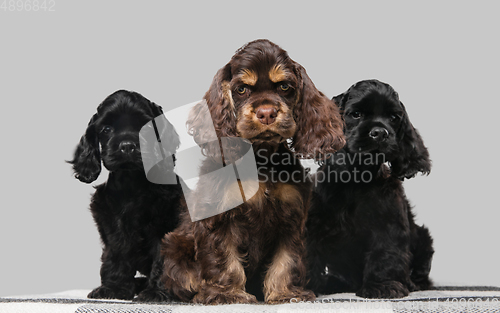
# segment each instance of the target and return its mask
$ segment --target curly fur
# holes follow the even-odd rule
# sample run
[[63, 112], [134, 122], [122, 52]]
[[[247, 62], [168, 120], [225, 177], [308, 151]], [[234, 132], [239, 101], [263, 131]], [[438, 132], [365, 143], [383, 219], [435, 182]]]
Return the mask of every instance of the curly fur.
[[[192, 223], [186, 213], [179, 228], [165, 236], [162, 248], [165, 264], [163, 281], [167, 289], [180, 300], [206, 304], [237, 303], [253, 303], [259, 299], [271, 303], [288, 302], [292, 297], [302, 301], [314, 299], [313, 293], [304, 289], [306, 276], [304, 231], [310, 197], [311, 183], [306, 180], [306, 172], [297, 159], [306, 155], [331, 153], [344, 144], [341, 119], [334, 103], [317, 90], [303, 68], [291, 59], [283, 49], [266, 40], [258, 40], [247, 44], [237, 51], [228, 64], [218, 71], [204, 98], [208, 107], [209, 115], [200, 106], [194, 108], [188, 121], [188, 127], [196, 142], [201, 145], [207, 158], [201, 166], [200, 173], [209, 173], [221, 167], [221, 159], [227, 165], [237, 160], [242, 153], [241, 146], [235, 146], [220, 153], [219, 141], [221, 137], [243, 137], [252, 143], [259, 170], [259, 187], [254, 196], [232, 210]], [[192, 196], [201, 199], [211, 199], [215, 194], [230, 198], [233, 191], [239, 194], [239, 188], [234, 188], [224, 181], [208, 181], [201, 176]], [[285, 182], [273, 182], [267, 179], [272, 172], [289, 174], [291, 179]], [[213, 123], [218, 138], [207, 138], [207, 126]], [[275, 115], [259, 118], [259, 112], [264, 108], [269, 112], [274, 110]], [[270, 155], [274, 155], [273, 162], [269, 162]]]
[[[160, 107], [151, 102], [138, 93], [120, 90], [107, 97], [98, 107], [76, 149], [73, 160], [69, 161], [73, 166], [76, 178], [85, 183], [92, 183], [101, 173], [101, 161], [110, 172], [107, 182], [97, 186], [90, 205], [90, 209], [98, 229], [103, 245], [101, 276], [101, 285], [88, 294], [88, 298], [106, 298], [131, 299], [139, 293], [137, 300], [146, 301], [163, 301], [169, 298], [160, 282], [163, 267], [160, 255], [160, 242], [163, 236], [177, 226], [181, 208], [185, 205], [181, 185], [156, 185], [147, 180], [142, 166], [139, 142], [139, 132], [142, 126], [163, 112]], [[166, 127], [162, 138], [170, 138], [172, 147], [178, 147], [179, 139], [173, 127]], [[146, 276], [146, 279], [134, 279], [137, 271]]]
[[401, 180], [415, 176], [418, 171], [428, 175], [431, 167], [428, 152], [417, 130], [412, 126], [404, 106], [391, 86], [376, 80], [360, 81], [347, 91], [333, 99], [339, 105], [345, 121], [346, 146], [334, 155], [318, 170], [313, 202], [307, 224], [308, 235], [309, 285], [317, 294], [328, 294], [338, 292], [355, 292], [360, 296], [370, 298], [396, 298], [406, 296], [411, 291], [431, 288], [432, 284], [429, 278], [433, 250], [431, 237], [427, 228], [415, 224], [411, 207], [405, 195]]

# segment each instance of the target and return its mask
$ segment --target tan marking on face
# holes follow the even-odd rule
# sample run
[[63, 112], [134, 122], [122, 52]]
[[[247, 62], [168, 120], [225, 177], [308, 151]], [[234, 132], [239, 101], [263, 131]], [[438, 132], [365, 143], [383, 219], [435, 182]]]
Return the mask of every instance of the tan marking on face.
[[240, 80], [245, 84], [252, 86], [255, 86], [256, 82], [257, 82], [258, 78], [257, 74], [252, 70], [247, 69], [243, 69], [242, 71], [242, 75], [240, 76]]
[[243, 132], [241, 128], [242, 124], [243, 123], [247, 123], [245, 122], [251, 121], [257, 126], [254, 126], [258, 128], [262, 127], [258, 121], [254, 113], [253, 107], [251, 103], [247, 103], [241, 107], [238, 114], [236, 128], [242, 138], [250, 139], [245, 132]]
[[269, 76], [270, 80], [274, 83], [277, 83], [285, 80], [287, 76], [287, 73], [281, 64], [276, 64], [269, 72]]
[[276, 298], [281, 294], [286, 294], [292, 284], [291, 279], [291, 273], [295, 264], [295, 262], [289, 252], [283, 244], [278, 249], [266, 274], [264, 281], [264, 289], [265, 301], [269, 301]]
[[[292, 137], [295, 132], [297, 127], [291, 115], [291, 109], [286, 105], [280, 102], [276, 107], [278, 114], [274, 123], [270, 125], [263, 125], [256, 116], [252, 103], [247, 103], [241, 107], [240, 107], [237, 118], [237, 130], [241, 138], [252, 139], [259, 135], [266, 130], [276, 133], [277, 138], [273, 138], [272, 142], [277, 140], [281, 141], [286, 139]], [[288, 126], [285, 128], [280, 126], [284, 124]]]
[[255, 113], [253, 107], [251, 103], [247, 103], [241, 108], [240, 113], [240, 117], [249, 120], [258, 121], [257, 117], [256, 119]]

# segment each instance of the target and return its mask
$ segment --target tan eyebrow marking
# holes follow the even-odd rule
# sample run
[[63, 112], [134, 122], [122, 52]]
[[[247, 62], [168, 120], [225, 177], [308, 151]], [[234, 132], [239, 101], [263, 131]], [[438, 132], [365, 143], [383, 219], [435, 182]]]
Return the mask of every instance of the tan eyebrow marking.
[[248, 69], [243, 69], [242, 72], [243, 72], [240, 78], [243, 83], [251, 86], [255, 86], [256, 82], [257, 82], [258, 78], [257, 74], [253, 71]]
[[280, 82], [285, 80], [287, 76], [287, 72], [284, 70], [282, 65], [280, 64], [276, 64], [278, 65], [273, 66], [269, 72], [269, 76], [270, 80], [274, 83]]

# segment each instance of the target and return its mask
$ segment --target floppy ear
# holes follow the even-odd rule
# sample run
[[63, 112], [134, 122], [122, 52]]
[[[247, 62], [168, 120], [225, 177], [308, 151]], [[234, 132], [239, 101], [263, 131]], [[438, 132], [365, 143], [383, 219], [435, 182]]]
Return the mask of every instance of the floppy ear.
[[219, 70], [215, 76], [209, 89], [206, 93], [204, 97], [207, 103], [216, 132], [218, 137], [228, 137], [237, 136], [236, 131], [236, 120], [234, 102], [232, 98], [232, 93], [230, 89], [229, 82], [231, 79], [231, 67], [229, 63]]
[[412, 178], [419, 172], [428, 175], [431, 169], [431, 162], [429, 158], [429, 154], [418, 131], [414, 128], [409, 119], [404, 106], [400, 101], [400, 103], [404, 111], [400, 127], [397, 134], [399, 150], [398, 154], [395, 160], [391, 161], [391, 174], [401, 179], [402, 180]]
[[152, 121], [153, 126], [155, 129], [157, 140], [161, 142], [161, 145], [164, 150], [175, 157], [174, 153], [175, 154], [180, 145], [180, 140], [179, 136], [174, 127], [166, 117], [163, 113], [162, 107], [150, 101], [150, 107], [152, 110], [154, 118], [155, 117]]
[[154, 118], [164, 113], [162, 107], [156, 104], [155, 103], [148, 100], [149, 102], [149, 106], [152, 112]]
[[229, 63], [219, 70], [215, 76], [209, 89], [206, 93], [203, 100], [193, 107], [186, 123], [188, 129], [188, 133], [193, 136], [195, 141], [202, 149], [204, 155], [214, 157], [220, 160], [221, 152], [221, 148], [219, 142], [219, 138], [224, 137], [237, 137], [236, 128], [236, 120], [234, 103], [229, 85], [231, 78], [231, 69]]
[[342, 113], [345, 108], [345, 103], [348, 96], [348, 92], [344, 92], [346, 93], [343, 93], [333, 97], [332, 100], [338, 107], [340, 111], [340, 112], [342, 116]]
[[79, 143], [76, 148], [73, 160], [67, 162], [73, 165], [73, 169], [75, 173], [75, 177], [81, 181], [86, 183], [90, 183], [96, 180], [101, 171], [101, 162], [97, 132], [95, 128], [95, 122], [98, 118], [98, 114], [94, 114], [89, 123], [86, 132], [81, 138]]
[[343, 122], [336, 104], [319, 91], [318, 91], [302, 66], [296, 64], [299, 80], [299, 99], [296, 107], [294, 111], [297, 130], [292, 142], [292, 147], [296, 153], [307, 158], [314, 158], [318, 159], [323, 158], [322, 155], [333, 153], [343, 147], [345, 143], [343, 132]]

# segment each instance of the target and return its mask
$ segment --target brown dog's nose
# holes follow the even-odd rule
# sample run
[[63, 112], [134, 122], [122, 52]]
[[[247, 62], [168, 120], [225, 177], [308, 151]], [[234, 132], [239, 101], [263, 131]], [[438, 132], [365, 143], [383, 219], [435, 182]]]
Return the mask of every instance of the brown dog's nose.
[[269, 125], [275, 122], [277, 115], [277, 110], [272, 106], [262, 106], [258, 108], [256, 112], [256, 116], [262, 124]]

